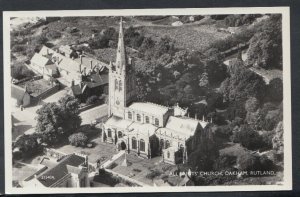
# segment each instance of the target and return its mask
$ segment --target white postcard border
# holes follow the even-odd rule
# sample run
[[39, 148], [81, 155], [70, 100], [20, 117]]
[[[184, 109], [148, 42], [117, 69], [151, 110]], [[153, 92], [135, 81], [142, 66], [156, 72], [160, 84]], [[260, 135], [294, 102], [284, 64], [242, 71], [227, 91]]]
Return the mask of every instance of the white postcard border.
[[[291, 85], [290, 68], [291, 64], [290, 57], [290, 7], [234, 7], [232, 8], [187, 8], [165, 9], [134, 9], [112, 10], [67, 10], [45, 11], [3, 11], [3, 41], [4, 63], [3, 67], [4, 89], [4, 112], [5, 118], [4, 122], [5, 146], [5, 192], [8, 194], [28, 194], [41, 193], [45, 194], [52, 193], [115, 193], [148, 192], [213, 192], [222, 191], [226, 192], [233, 191], [255, 191], [292, 190], [292, 147], [291, 140], [292, 136], [291, 107]], [[167, 187], [120, 187], [116, 188], [112, 187], [86, 188], [33, 188], [16, 188], [12, 187], [12, 164], [11, 121], [11, 111], [9, 102], [11, 97], [10, 70], [10, 17], [22, 17], [45, 16], [120, 16], [143, 15], [193, 15], [232, 14], [256, 14], [260, 13], [278, 13], [282, 14], [282, 28], [283, 50], [283, 92], [284, 114], [283, 118], [284, 128], [284, 180], [282, 185], [250, 185], [228, 186], [209, 186]]]

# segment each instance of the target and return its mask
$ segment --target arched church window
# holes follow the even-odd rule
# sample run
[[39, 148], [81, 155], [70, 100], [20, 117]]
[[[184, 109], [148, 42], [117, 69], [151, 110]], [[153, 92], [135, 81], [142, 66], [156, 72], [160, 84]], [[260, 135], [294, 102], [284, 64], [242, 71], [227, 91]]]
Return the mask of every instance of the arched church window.
[[141, 122], [141, 115], [139, 114], [137, 114], [137, 121]]
[[170, 147], [170, 143], [167, 139], [165, 143], [165, 149], [169, 148]]
[[122, 89], [122, 81], [120, 79], [119, 84], [119, 91], [123, 90]]
[[155, 118], [155, 125], [158, 126], [159, 126], [159, 119], [157, 118]]
[[132, 119], [132, 113], [130, 112], [128, 112], [128, 119]]
[[123, 135], [121, 131], [118, 131], [118, 138], [122, 138], [123, 136]]
[[115, 79], [115, 90], [118, 90], [118, 81], [119, 80]]
[[137, 141], [135, 137], [132, 137], [132, 149], [137, 149]]
[[145, 142], [142, 138], [140, 141], [140, 151], [146, 152], [145, 151]]
[[111, 129], [107, 129], [107, 135], [108, 137], [112, 137], [112, 134]]
[[148, 123], [150, 122], [150, 120], [148, 116], [145, 117], [145, 122]]

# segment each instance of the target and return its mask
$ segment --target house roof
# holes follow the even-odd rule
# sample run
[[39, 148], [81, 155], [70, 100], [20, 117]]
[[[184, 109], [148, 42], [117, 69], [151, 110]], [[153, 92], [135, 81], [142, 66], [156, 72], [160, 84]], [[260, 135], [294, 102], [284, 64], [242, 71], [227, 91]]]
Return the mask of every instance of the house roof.
[[[91, 68], [91, 64], [92, 64], [92, 69], [96, 67], [98, 67], [100, 70], [106, 67], [108, 68], [108, 64], [105, 63], [91, 57], [84, 55], [82, 55], [82, 70], [85, 66], [88, 70], [89, 69]], [[76, 61], [79, 65], [81, 62], [81, 61], [80, 57], [73, 60]]]
[[194, 135], [195, 131], [196, 131], [199, 124], [199, 121], [197, 120], [185, 117], [180, 117], [170, 116], [167, 122], [166, 127], [166, 128], [171, 129], [178, 132], [184, 133], [187, 135]]
[[59, 47], [59, 51], [60, 51], [66, 54], [70, 54], [74, 51], [73, 50], [69, 45], [63, 45]]
[[138, 111], [145, 112], [150, 114], [157, 115], [161, 116], [168, 112], [169, 108], [165, 106], [159, 105], [154, 103], [146, 102], [134, 102], [127, 108], [134, 110], [134, 111]]
[[12, 83], [11, 90], [11, 94], [12, 98], [14, 98], [18, 100], [23, 100], [24, 96], [26, 92], [26, 90], [20, 87], [13, 84]]
[[46, 56], [47, 56], [50, 58], [54, 58], [54, 57], [58, 59], [57, 66], [62, 69], [72, 73], [77, 72], [79, 73], [79, 66], [80, 64], [75, 61], [74, 60], [63, 55], [45, 46], [43, 46], [39, 53], [40, 54]]
[[108, 84], [108, 74], [98, 75], [100, 74], [91, 74], [88, 78], [89, 81], [87, 81], [83, 82], [87, 84], [89, 88], [93, 88], [103, 85]]
[[60, 161], [59, 161], [57, 165], [47, 170], [39, 175], [37, 179], [40, 182], [45, 186], [48, 187], [50, 187], [65, 176], [71, 173], [77, 172], [75, 173], [80, 173], [80, 171], [78, 170], [74, 170], [74, 167], [78, 167], [85, 162], [85, 158], [81, 156], [75, 154], [71, 154], [66, 156]]
[[49, 59], [45, 57], [41, 54], [39, 53], [35, 53], [31, 60], [31, 63], [33, 63], [37, 65], [42, 66], [44, 67], [49, 61]]

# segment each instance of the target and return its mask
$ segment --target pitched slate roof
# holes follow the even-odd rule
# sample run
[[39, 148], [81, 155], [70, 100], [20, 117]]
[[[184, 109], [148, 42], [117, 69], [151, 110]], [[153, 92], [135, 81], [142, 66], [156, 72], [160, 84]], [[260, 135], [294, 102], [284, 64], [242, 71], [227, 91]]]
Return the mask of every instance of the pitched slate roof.
[[133, 122], [132, 124], [128, 126], [128, 130], [132, 132], [137, 132], [142, 134], [148, 136], [149, 133], [149, 136], [152, 136], [158, 128], [158, 127], [155, 126], [151, 124], [144, 124], [136, 122]]
[[180, 117], [170, 116], [167, 122], [166, 127], [166, 128], [171, 129], [178, 132], [187, 134], [188, 135], [194, 135], [195, 131], [196, 131], [199, 124], [199, 121], [197, 120], [185, 117]]
[[128, 108], [133, 110], [135, 111], [139, 111], [155, 115], [157, 115], [161, 116], [168, 112], [169, 108], [165, 106], [159, 105], [154, 103], [146, 102], [133, 102]]
[[108, 84], [108, 74], [98, 75], [100, 74], [90, 74], [92, 75], [87, 78], [91, 81], [84, 81], [86, 82], [83, 82], [87, 84], [89, 88], [93, 88], [103, 85]]
[[58, 181], [67, 175], [71, 173], [80, 173], [80, 170], [74, 170], [74, 167], [78, 167], [85, 162], [85, 158], [81, 156], [75, 154], [71, 154], [66, 156], [61, 160], [59, 162], [57, 165], [51, 168], [50, 168], [38, 176], [37, 180], [47, 187], [50, 187]]
[[62, 69], [72, 73], [77, 72], [79, 73], [79, 63], [51, 49], [45, 46], [43, 46], [39, 53], [40, 54], [46, 56], [50, 57], [48, 58], [54, 57], [58, 59], [57, 66]]
[[49, 59], [45, 57], [41, 54], [39, 53], [35, 53], [31, 60], [30, 61], [35, 64], [43, 67], [49, 62]]

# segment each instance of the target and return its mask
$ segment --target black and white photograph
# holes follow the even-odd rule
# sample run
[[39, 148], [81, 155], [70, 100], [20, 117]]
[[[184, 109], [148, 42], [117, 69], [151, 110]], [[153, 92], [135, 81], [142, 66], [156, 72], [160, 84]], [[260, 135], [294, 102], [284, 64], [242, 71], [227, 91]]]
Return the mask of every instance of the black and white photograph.
[[226, 8], [129, 10], [19, 11], [4, 12], [4, 86], [5, 106], [6, 190], [11, 193], [40, 193], [63, 192], [67, 193], [120, 192], [220, 191], [289, 190], [292, 184], [291, 155], [291, 120], [289, 11], [287, 7], [259, 8]]

